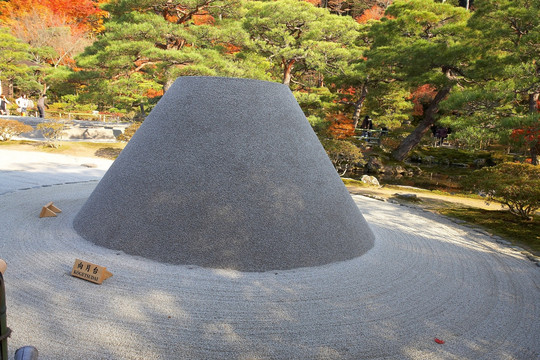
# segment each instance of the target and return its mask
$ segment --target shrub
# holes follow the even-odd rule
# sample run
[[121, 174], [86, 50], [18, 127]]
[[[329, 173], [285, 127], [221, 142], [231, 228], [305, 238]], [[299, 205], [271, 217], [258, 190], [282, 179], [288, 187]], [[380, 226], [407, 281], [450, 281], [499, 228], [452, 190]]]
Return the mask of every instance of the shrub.
[[33, 131], [33, 128], [30, 126], [15, 120], [6, 120], [0, 119], [0, 141], [6, 141], [10, 139], [14, 136], [20, 135], [22, 133]]
[[125, 142], [129, 142], [139, 128], [142, 124], [142, 122], [137, 122], [133, 123], [125, 129], [123, 133], [122, 133], [116, 137], [118, 141]]
[[496, 200], [507, 206], [511, 213], [523, 219], [532, 220], [532, 215], [536, 210], [540, 209], [540, 166], [536, 166], [528, 164], [512, 163], [505, 163], [492, 167], [486, 167], [479, 170], [475, 171], [465, 180], [464, 185], [471, 187], [475, 190], [485, 193], [488, 201]]
[[53, 120], [47, 122], [41, 123], [37, 125], [37, 129], [41, 131], [43, 135], [47, 140], [49, 146], [54, 148], [58, 147], [56, 142], [63, 134], [63, 130], [66, 129], [66, 125], [62, 122], [58, 121], [51, 121]]
[[330, 139], [328, 140], [323, 140], [322, 144], [331, 161], [339, 175], [342, 176], [352, 167], [363, 163], [363, 157], [359, 148], [352, 143], [348, 141], [336, 140]]

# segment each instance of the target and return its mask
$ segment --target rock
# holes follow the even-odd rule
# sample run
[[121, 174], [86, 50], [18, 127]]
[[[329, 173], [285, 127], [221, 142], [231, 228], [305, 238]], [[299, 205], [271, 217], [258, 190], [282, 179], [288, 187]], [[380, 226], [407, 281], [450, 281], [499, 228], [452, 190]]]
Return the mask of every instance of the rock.
[[386, 199], [380, 196], [365, 194], [367, 195], [363, 195], [366, 197], [377, 200], [384, 202], [386, 201]]
[[396, 175], [394, 167], [386, 165], [380, 170], [380, 173], [389, 174], [394, 176]]
[[486, 159], [480, 158], [479, 159], [475, 159], [473, 162], [473, 164], [476, 168], [480, 168], [485, 166], [486, 164]]
[[376, 186], [380, 186], [380, 184], [376, 177], [367, 175], [363, 175], [361, 179], [362, 182], [366, 184]]
[[500, 239], [501, 238], [494, 240], [498, 243], [505, 245], [511, 245], [511, 242], [507, 241], [508, 240]]
[[435, 158], [432, 156], [427, 156], [423, 157], [421, 162], [427, 164], [431, 164], [435, 162]]
[[462, 163], [451, 163], [451, 165], [455, 167], [468, 168], [469, 166], [468, 164]]
[[483, 229], [478, 228], [474, 229], [476, 232], [484, 235], [491, 236], [492, 234], [485, 230]]
[[413, 154], [412, 156], [411, 154], [410, 161], [413, 162], [422, 162], [422, 161], [421, 157], [417, 154]]
[[440, 160], [439, 163], [439, 164], [449, 166], [450, 164], [450, 160], [446, 158], [444, 158]]
[[378, 157], [374, 156], [370, 156], [368, 161], [366, 165], [365, 166], [368, 172], [373, 173], [377, 173], [384, 172], [383, 168], [384, 168], [382, 163], [380, 159]]

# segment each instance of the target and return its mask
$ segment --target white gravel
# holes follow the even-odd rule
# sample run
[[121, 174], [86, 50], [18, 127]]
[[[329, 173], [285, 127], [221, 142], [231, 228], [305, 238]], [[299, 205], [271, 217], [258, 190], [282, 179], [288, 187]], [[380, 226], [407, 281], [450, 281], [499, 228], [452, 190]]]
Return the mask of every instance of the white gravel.
[[44, 186], [55, 185], [76, 182], [83, 182], [93, 180], [99, 180], [112, 164], [111, 160], [92, 158], [79, 157], [38, 152], [22, 151], [0, 149], [0, 195], [20, 189], [38, 188]]
[[[540, 268], [519, 253], [495, 242], [489, 237], [428, 213], [358, 196], [353, 197], [376, 236], [375, 247], [357, 259], [318, 267], [259, 273], [238, 272], [159, 263], [97, 246], [80, 238], [71, 226], [73, 218], [96, 185], [94, 169], [79, 167], [81, 160], [70, 163], [76, 171], [67, 171], [65, 177], [55, 171], [62, 168], [62, 161], [39, 166], [41, 172], [55, 178], [43, 184], [27, 164], [13, 172], [17, 160], [10, 158], [12, 165], [6, 166], [4, 151], [0, 151], [0, 186], [5, 189], [0, 197], [0, 256], [9, 264], [5, 276], [9, 325], [14, 331], [9, 341], [10, 359], [16, 349], [25, 345], [37, 346], [41, 360], [55, 359], [540, 359]], [[114, 274], [100, 286], [69, 276], [76, 257], [105, 267]], [[51, 200], [63, 211], [57, 218], [38, 218], [41, 207]], [[36, 185], [64, 184], [27, 189], [27, 177]], [[22, 186], [4, 186], [6, 179], [13, 185], [19, 177]], [[436, 344], [435, 337], [444, 340], [445, 344]]]

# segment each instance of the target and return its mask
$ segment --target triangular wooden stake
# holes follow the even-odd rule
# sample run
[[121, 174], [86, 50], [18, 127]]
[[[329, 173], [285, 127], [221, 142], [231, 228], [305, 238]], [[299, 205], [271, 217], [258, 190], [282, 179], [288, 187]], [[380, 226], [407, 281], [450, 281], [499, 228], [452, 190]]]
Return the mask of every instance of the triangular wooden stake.
[[56, 213], [61, 213], [62, 211], [51, 203], [48, 207], [48, 209], [49, 209]]
[[55, 206], [54, 207], [53, 202], [50, 202], [43, 207], [39, 216], [40, 218], [45, 217], [55, 217], [57, 216], [56, 213], [61, 213], [61, 210]]
[[46, 207], [43, 207], [39, 216], [40, 218], [45, 217], [55, 217], [57, 216], [55, 212]]

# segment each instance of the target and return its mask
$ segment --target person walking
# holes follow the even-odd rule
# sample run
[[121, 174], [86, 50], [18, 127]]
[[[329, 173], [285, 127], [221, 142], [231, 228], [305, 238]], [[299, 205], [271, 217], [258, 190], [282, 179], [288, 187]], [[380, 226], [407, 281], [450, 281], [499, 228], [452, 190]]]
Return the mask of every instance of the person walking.
[[5, 95], [1, 95], [0, 98], [0, 115], [9, 115], [9, 113], [7, 109], [7, 105], [12, 103], [6, 99]]
[[45, 112], [45, 108], [48, 108], [48, 106], [46, 103], [46, 101], [47, 95], [41, 94], [37, 102], [37, 106], [40, 118], [44, 118]]
[[21, 116], [26, 116], [27, 109], [29, 104], [27, 96], [24, 93], [22, 96], [16, 99], [16, 103], [20, 110]]

